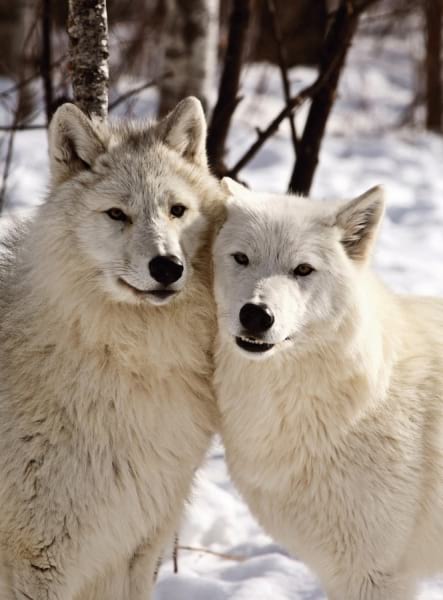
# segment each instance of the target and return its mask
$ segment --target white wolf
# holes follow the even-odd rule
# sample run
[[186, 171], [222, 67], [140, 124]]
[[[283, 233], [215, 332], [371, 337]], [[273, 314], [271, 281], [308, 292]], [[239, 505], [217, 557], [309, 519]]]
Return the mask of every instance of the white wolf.
[[370, 252], [383, 211], [383, 196], [379, 187], [349, 202], [324, 204], [301, 198], [249, 192], [237, 183], [225, 182], [231, 196], [227, 219], [214, 244], [215, 290], [219, 319], [215, 377], [228, 465], [234, 481], [264, 528], [317, 572], [331, 600], [407, 600], [413, 598], [416, 577], [443, 569], [443, 301], [395, 295], [384, 288], [368, 268]]
[[[104, 579], [95, 592], [99, 599], [139, 600], [149, 598], [155, 565], [164, 543], [176, 527], [195, 472], [203, 458], [218, 419], [212, 391], [210, 351], [215, 327], [215, 310], [211, 301], [210, 264], [210, 232], [218, 207], [219, 186], [207, 168], [205, 152], [206, 126], [200, 104], [193, 98], [185, 100], [159, 124], [96, 124], [71, 105], [64, 105], [56, 112], [50, 129], [51, 194], [32, 220], [19, 226], [3, 240], [0, 277], [0, 584], [7, 588], [1, 599], [69, 600], [94, 594], [94, 578]], [[106, 583], [106, 574], [121, 573], [127, 580]]]

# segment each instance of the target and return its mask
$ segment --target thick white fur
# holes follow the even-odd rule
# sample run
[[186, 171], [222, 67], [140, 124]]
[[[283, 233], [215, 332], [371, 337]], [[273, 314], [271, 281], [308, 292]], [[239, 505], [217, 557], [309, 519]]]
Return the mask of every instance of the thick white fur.
[[[3, 585], [2, 600], [147, 600], [151, 594], [153, 574], [159, 555], [178, 523], [196, 469], [202, 461], [218, 420], [211, 385], [210, 349], [216, 323], [210, 291], [210, 234], [218, 209], [218, 185], [207, 170], [204, 153], [205, 122], [199, 102], [188, 98], [160, 124], [94, 124], [72, 105], [63, 105], [54, 116], [50, 134], [52, 190], [32, 221], [17, 224], [1, 241], [0, 276], [0, 589]], [[157, 254], [178, 254], [184, 264], [184, 276], [172, 287], [178, 291], [169, 303], [149, 299], [117, 281], [120, 277], [139, 289], [150, 289], [155, 283], [149, 275], [148, 261]], [[117, 206], [132, 218], [131, 225], [110, 219], [104, 211]], [[170, 206], [178, 201], [188, 208], [181, 220], [170, 216]]]
[[[316, 203], [308, 199], [252, 193], [231, 182], [224, 182], [231, 196], [227, 219], [214, 245], [216, 299], [219, 319], [215, 377], [228, 465], [233, 479], [259, 521], [276, 539], [308, 564], [319, 575], [330, 600], [408, 600], [414, 598], [417, 578], [443, 569], [443, 302], [437, 299], [399, 296], [389, 292], [373, 275], [368, 266], [369, 252], [384, 205], [379, 188], [349, 203]], [[250, 337], [242, 331], [238, 314], [244, 302], [265, 302], [275, 315], [275, 323], [263, 339], [277, 345], [259, 357], [237, 347], [234, 336]], [[317, 269], [307, 277], [293, 277], [293, 269], [304, 262]], [[237, 251], [249, 256], [249, 266], [237, 265], [232, 256]]]

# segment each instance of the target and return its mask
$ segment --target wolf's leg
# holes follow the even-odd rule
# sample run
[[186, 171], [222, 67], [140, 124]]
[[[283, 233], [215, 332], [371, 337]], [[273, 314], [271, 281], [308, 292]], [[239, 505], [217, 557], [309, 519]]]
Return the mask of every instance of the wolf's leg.
[[159, 536], [153, 541], [148, 542], [139, 546], [131, 559], [129, 575], [130, 581], [130, 600], [149, 600], [151, 599], [160, 560], [165, 546], [173, 534], [169, 531], [163, 535]]
[[383, 575], [377, 574], [376, 576], [368, 575], [358, 580], [353, 578], [342, 585], [334, 586], [328, 594], [328, 600], [414, 600], [416, 591], [415, 582], [409, 578], [391, 575]]

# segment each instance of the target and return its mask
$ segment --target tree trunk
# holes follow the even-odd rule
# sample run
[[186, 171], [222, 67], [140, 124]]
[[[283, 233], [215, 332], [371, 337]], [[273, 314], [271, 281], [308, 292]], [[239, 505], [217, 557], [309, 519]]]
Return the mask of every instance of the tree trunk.
[[308, 195], [311, 187], [316, 168], [318, 163], [320, 148], [330, 113], [334, 103], [339, 80], [351, 42], [358, 25], [359, 11], [345, 0], [340, 4], [325, 40], [322, 56], [319, 67], [320, 74], [331, 68], [331, 61], [334, 61], [334, 66], [326, 84], [313, 98], [300, 142], [297, 149], [297, 157], [289, 185], [289, 191], [299, 194]]
[[164, 39], [165, 39], [164, 72], [172, 74], [163, 80], [160, 86], [160, 100], [159, 113], [161, 117], [170, 111], [184, 96], [193, 95], [200, 99], [206, 113], [210, 103], [210, 96], [216, 69], [217, 60], [219, 0], [174, 0], [170, 3], [166, 19]]
[[73, 89], [75, 102], [86, 114], [103, 119], [107, 117], [108, 101], [108, 81], [109, 77], [108, 64], [108, 36], [106, 0], [69, 0], [69, 9], [68, 30], [70, 41], [70, 57]]
[[42, 5], [42, 47], [40, 63], [41, 73], [44, 91], [45, 110], [48, 126], [51, 119], [54, 106], [54, 97], [52, 71], [52, 0], [43, 0]]
[[214, 108], [208, 132], [207, 147], [209, 163], [216, 175], [223, 176], [227, 170], [224, 164], [225, 147], [232, 116], [239, 101], [238, 92], [240, 78], [251, 15], [251, 0], [232, 0], [232, 8], [229, 21], [229, 33], [225, 58], [220, 82], [217, 102]]
[[441, 133], [442, 129], [442, 103], [441, 58], [442, 36], [441, 30], [442, 24], [442, 0], [424, 0], [425, 23], [426, 37], [426, 127], [430, 130]]

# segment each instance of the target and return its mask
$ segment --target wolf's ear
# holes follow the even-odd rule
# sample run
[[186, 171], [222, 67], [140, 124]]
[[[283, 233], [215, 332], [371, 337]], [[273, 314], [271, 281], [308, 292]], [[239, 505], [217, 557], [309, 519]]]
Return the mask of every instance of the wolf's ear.
[[203, 167], [207, 167], [206, 144], [206, 137], [207, 129], [206, 122], [202, 106], [200, 102], [197, 98], [191, 96], [180, 101], [177, 105], [158, 125], [158, 131], [160, 136], [164, 143], [177, 152], [186, 159]]
[[224, 192], [228, 194], [228, 196], [243, 195], [248, 192], [248, 188], [233, 179], [227, 177], [223, 177], [221, 181], [221, 185]]
[[92, 121], [78, 108], [74, 104], [66, 103], [59, 107], [52, 119], [49, 132], [49, 147], [51, 176], [53, 184], [59, 184], [83, 170], [90, 169], [96, 158], [106, 150], [105, 144], [99, 135], [98, 125]]
[[354, 260], [359, 261], [364, 261], [369, 255], [380, 222], [384, 211], [384, 192], [382, 187], [379, 186], [372, 188], [362, 195], [350, 201], [340, 208], [336, 216], [336, 226], [338, 226], [342, 233], [341, 241], [349, 257]]

